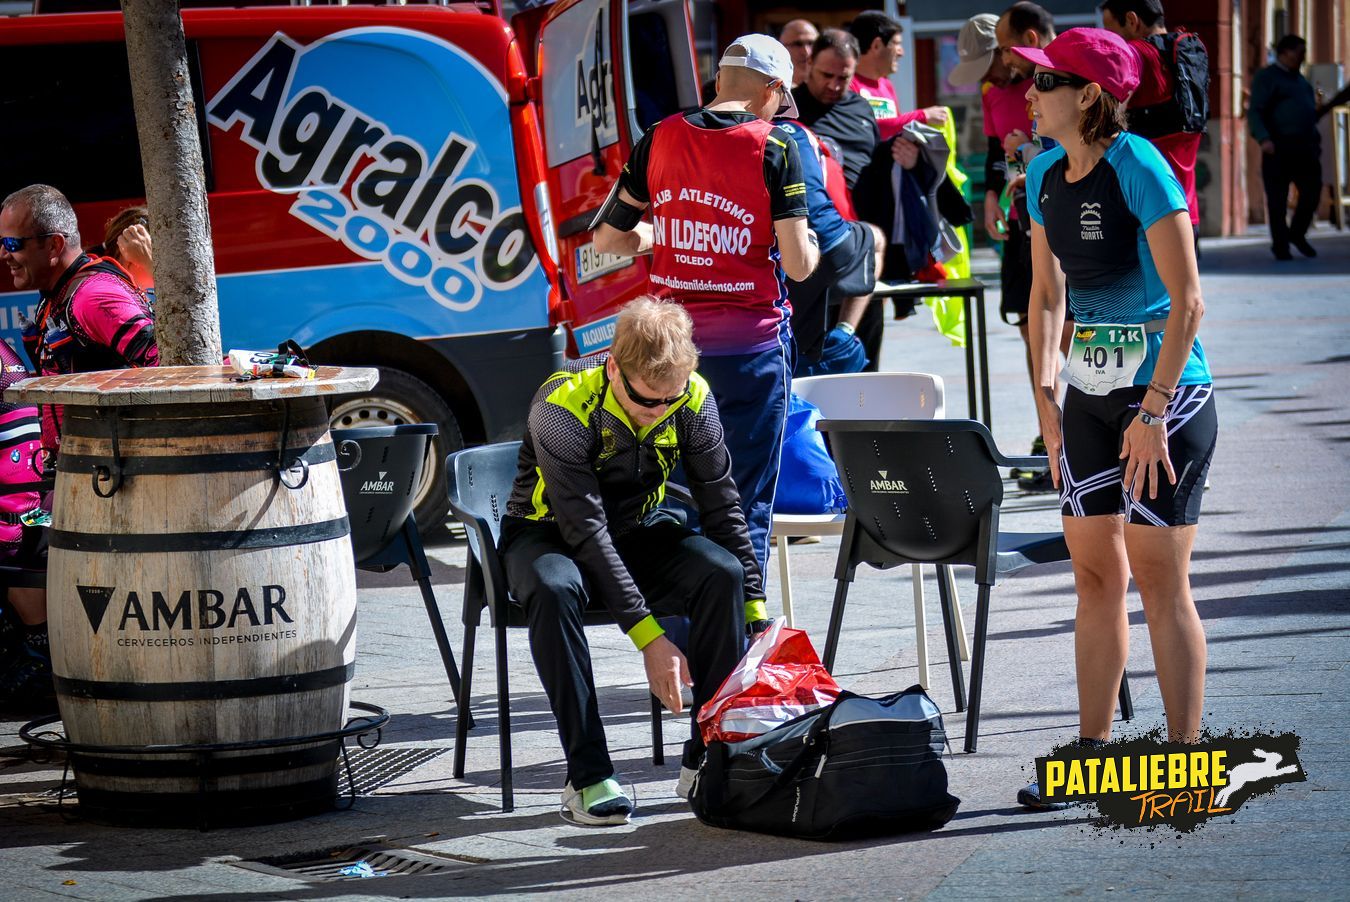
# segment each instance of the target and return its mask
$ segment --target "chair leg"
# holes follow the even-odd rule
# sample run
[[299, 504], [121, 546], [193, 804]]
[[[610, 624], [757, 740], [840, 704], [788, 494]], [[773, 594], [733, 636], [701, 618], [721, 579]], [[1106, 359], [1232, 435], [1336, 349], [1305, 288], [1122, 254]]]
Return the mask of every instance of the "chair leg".
[[955, 627], [954, 602], [949, 581], [950, 567], [943, 565], [936, 565], [940, 607], [943, 619], [945, 637], [955, 703], [955, 711], [960, 712], [966, 710], [966, 694], [964, 674], [959, 656], [958, 646], [954, 633]]
[[1127, 722], [1133, 720], [1134, 712], [1131, 692], [1130, 690], [1127, 673], [1123, 672], [1119, 689], [1119, 702], [1122, 721]]
[[791, 628], [795, 625], [792, 604], [790, 571], [788, 546], [790, 541], [787, 536], [779, 535], [777, 545], [777, 552], [780, 575], [780, 585], [783, 613], [787, 627]]
[[656, 767], [665, 765], [663, 731], [662, 704], [656, 696], [652, 694], [651, 701], [652, 762]]
[[983, 671], [985, 660], [991, 586], [979, 585], [971, 676], [970, 696], [966, 722], [965, 752], [972, 753], [976, 751], [978, 739], [978, 723], [981, 703]]
[[962, 612], [952, 570], [950, 566], [943, 568], [945, 582], [948, 588], [961, 661], [970, 662], [970, 651]]
[[499, 713], [499, 763], [502, 788], [502, 812], [508, 813], [514, 810], [509, 687], [509, 663], [507, 659], [507, 642], [505, 617], [504, 612], [495, 627], [495, 654], [497, 661], [497, 697]]
[[924, 593], [921, 565], [913, 564], [911, 573], [914, 602], [914, 613], [916, 636], [916, 648], [918, 671], [918, 682], [927, 691], [930, 687], [930, 683]]
[[[414, 581], [418, 584], [433, 633], [451, 689], [457, 707], [463, 707], [461, 700], [461, 681], [452, 650], [430, 579], [431, 572], [415, 519], [410, 514], [403, 528], [403, 539], [409, 551], [409, 561]], [[470, 715], [470, 728], [473, 721]]]
[[832, 607], [823, 662], [827, 670], [833, 671], [835, 658], [842, 625], [843, 613], [852, 576], [851, 571], [847, 576], [836, 580], [836, 590]]
[[464, 664], [461, 687], [462, 693], [457, 709], [455, 750], [454, 755], [453, 776], [458, 779], [464, 777], [468, 732], [472, 724], [470, 709], [472, 676], [477, 624], [472, 622], [466, 622], [464, 628], [464, 648], [462, 657]]

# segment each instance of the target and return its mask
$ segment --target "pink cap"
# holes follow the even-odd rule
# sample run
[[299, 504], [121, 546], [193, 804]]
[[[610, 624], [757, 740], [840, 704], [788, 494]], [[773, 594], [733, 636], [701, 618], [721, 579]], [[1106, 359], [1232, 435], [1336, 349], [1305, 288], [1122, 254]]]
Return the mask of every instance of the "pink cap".
[[1140, 62], [1137, 52], [1126, 40], [1107, 30], [1080, 26], [1063, 32], [1043, 49], [1024, 47], [1011, 48], [1014, 53], [1042, 67], [1072, 74], [1096, 83], [1118, 101], [1125, 102], [1140, 84]]

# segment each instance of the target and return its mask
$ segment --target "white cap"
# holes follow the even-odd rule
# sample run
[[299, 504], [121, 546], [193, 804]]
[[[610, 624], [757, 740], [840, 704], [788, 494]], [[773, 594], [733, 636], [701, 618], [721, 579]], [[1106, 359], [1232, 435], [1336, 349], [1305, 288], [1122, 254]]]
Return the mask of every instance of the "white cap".
[[[775, 117], [797, 118], [798, 114], [797, 106], [791, 90], [794, 68], [789, 52], [783, 44], [774, 38], [760, 34], [749, 34], [736, 39], [728, 48], [719, 62], [719, 67], [733, 66], [751, 69], [781, 82], [786, 104], [786, 108], [777, 113]], [[731, 55], [731, 49], [741, 47], [745, 53]]]

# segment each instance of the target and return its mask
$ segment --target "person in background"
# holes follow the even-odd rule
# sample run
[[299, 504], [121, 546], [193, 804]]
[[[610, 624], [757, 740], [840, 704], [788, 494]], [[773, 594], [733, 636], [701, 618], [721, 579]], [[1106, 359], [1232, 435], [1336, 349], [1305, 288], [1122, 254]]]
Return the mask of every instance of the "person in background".
[[[67, 199], [58, 189], [37, 183], [10, 194], [0, 206], [0, 262], [8, 267], [15, 289], [40, 292], [35, 322], [24, 327], [24, 344], [39, 376], [158, 365], [159, 353], [155, 338], [153, 309], [147, 297], [119, 264], [83, 252], [76, 215]], [[53, 453], [60, 447], [60, 406], [43, 406], [43, 447]]]
[[847, 186], [851, 191], [862, 169], [869, 161], [874, 149], [882, 138], [870, 102], [849, 87], [856, 71], [860, 53], [857, 41], [849, 32], [828, 27], [814, 43], [807, 80], [791, 91], [799, 114], [794, 118], [811, 128], [818, 137], [832, 141], [838, 148]]
[[[534, 662], [556, 720], [568, 770], [562, 800], [565, 817], [583, 825], [626, 824], [634, 806], [616, 781], [599, 712], [583, 618], [589, 602], [602, 602], [642, 656], [650, 690], [673, 714], [682, 712], [681, 687], [692, 685], [691, 736], [685, 745], [677, 793], [686, 799], [705, 750], [695, 717], [740, 659], [745, 631], [766, 627], [762, 580], [746, 526], [714, 396], [696, 369], [699, 361], [690, 316], [680, 304], [641, 297], [625, 306], [618, 316], [611, 350], [603, 360], [577, 361], [546, 379], [531, 403], [516, 477], [501, 526], [500, 546], [507, 583], [525, 610]], [[701, 535], [661, 505], [668, 475], [681, 460], [701, 519]], [[657, 614], [690, 618], [688, 657], [665, 634]]]
[[118, 262], [132, 277], [135, 282], [153, 299], [154, 280], [153, 271], [152, 243], [148, 229], [148, 209], [144, 206], [139, 205], [124, 209], [106, 223], [102, 254]]
[[[0, 401], [0, 563], [45, 572], [50, 517], [37, 490], [13, 491], [14, 486], [38, 481], [41, 468], [41, 428], [38, 408]], [[0, 711], [29, 711], [53, 706], [54, 696], [47, 626], [46, 589], [12, 586], [7, 589], [6, 604], [0, 604]], [[0, 341], [0, 391], [30, 376], [26, 367], [6, 342]]]
[[890, 78], [897, 70], [899, 61], [904, 55], [901, 23], [880, 11], [869, 10], [861, 13], [849, 24], [848, 30], [857, 41], [860, 53], [850, 88], [870, 103], [879, 128], [881, 140], [887, 140], [899, 133], [903, 126], [913, 121], [936, 125], [946, 122], [947, 112], [944, 107], [934, 106], [908, 112], [901, 112], [895, 89]]
[[788, 49], [793, 65], [793, 78], [790, 87], [794, 88], [805, 81], [809, 67], [813, 45], [819, 36], [819, 32], [815, 25], [808, 20], [799, 18], [790, 21], [784, 25], [779, 35], [779, 40]]
[[1015, 48], [1042, 48], [1056, 37], [1053, 16], [1046, 9], [1028, 0], [1019, 0], [1001, 14], [996, 27], [996, 37], [1003, 62], [1019, 76], [1028, 79], [1036, 68], [1023, 57], [1013, 52]]
[[[1001, 297], [1000, 312], [1005, 322], [1017, 327], [1026, 348], [1027, 368], [1033, 391], [1035, 385], [1029, 340], [1027, 314], [1032, 282], [1030, 227], [1024, 187], [1012, 189], [1008, 214], [1005, 218], [1000, 203], [1009, 182], [1024, 171], [1023, 148], [1033, 130], [1026, 97], [1032, 82], [1005, 63], [996, 35], [999, 16], [982, 13], [965, 22], [958, 36], [959, 63], [946, 78], [953, 85], [981, 84], [982, 129], [987, 139], [984, 210], [985, 229], [991, 240], [1004, 243], [1000, 266]], [[1048, 468], [1015, 468], [1011, 473], [1022, 491], [1034, 493], [1055, 491]], [[1039, 434], [1032, 443], [1031, 455], [1043, 455], [1047, 452]]]
[[[1273, 253], [1277, 260], [1291, 260], [1290, 245], [1307, 257], [1316, 257], [1316, 252], [1305, 236], [1316, 214], [1322, 187], [1319, 118], [1313, 87], [1299, 71], [1306, 58], [1307, 42], [1298, 35], [1284, 35], [1275, 46], [1275, 62], [1258, 72], [1253, 81], [1248, 111], [1249, 131], [1262, 150], [1262, 180], [1266, 198]], [[1291, 183], [1297, 188], [1298, 198], [1292, 220], [1287, 219], [1288, 194]]]
[[[1195, 170], [1203, 129], [1187, 131], [1177, 100], [1177, 92], [1191, 90], [1192, 66], [1204, 74], [1203, 84], [1195, 94], [1203, 102], [1199, 117], [1202, 121], [1207, 115], [1208, 54], [1197, 36], [1187, 33], [1168, 33], [1161, 0], [1104, 0], [1100, 5], [1103, 27], [1124, 38], [1137, 53], [1140, 61], [1140, 85], [1130, 100], [1127, 115], [1128, 130], [1149, 139], [1157, 147], [1174, 171], [1186, 194], [1190, 218], [1198, 252], [1200, 215]], [[1176, 50], [1184, 48], [1188, 56], [1181, 68], [1174, 65]]]

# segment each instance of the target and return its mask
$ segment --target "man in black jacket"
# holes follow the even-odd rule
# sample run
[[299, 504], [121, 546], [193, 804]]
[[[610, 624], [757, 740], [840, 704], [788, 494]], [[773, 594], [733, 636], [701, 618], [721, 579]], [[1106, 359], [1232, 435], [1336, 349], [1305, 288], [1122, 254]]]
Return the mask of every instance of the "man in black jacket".
[[852, 190], [862, 169], [867, 163], [880, 139], [880, 132], [869, 102], [849, 87], [856, 71], [859, 54], [858, 41], [847, 31], [832, 28], [825, 30], [815, 42], [806, 81], [792, 90], [798, 109], [797, 119], [809, 127], [822, 139], [831, 141], [841, 152], [840, 164], [844, 168], [846, 185]]
[[[693, 715], [709, 700], [740, 658], [745, 624], [754, 630], [767, 626], [761, 574], [746, 527], [715, 400], [707, 384], [694, 370], [698, 360], [689, 314], [679, 304], [640, 297], [619, 313], [611, 353], [600, 365], [585, 360], [549, 377], [533, 400], [513, 490], [502, 523], [501, 551], [508, 585], [527, 613], [531, 652], [557, 722], [568, 765], [562, 804], [573, 820], [588, 825], [625, 824], [633, 807], [615, 780], [597, 704], [582, 616], [591, 602], [603, 604], [642, 655], [650, 689], [674, 714], [682, 710], [681, 687], [693, 685], [692, 736], [685, 746], [677, 793], [686, 797], [704, 750]], [[704, 531], [697, 535], [662, 505], [667, 475], [682, 462]], [[655, 615], [686, 615], [690, 621], [688, 659], [665, 634]]]

